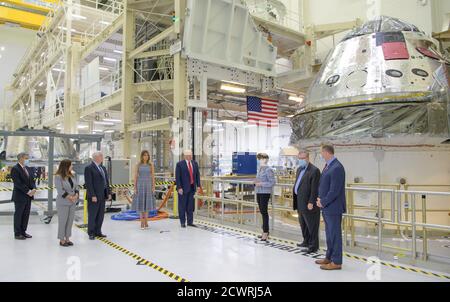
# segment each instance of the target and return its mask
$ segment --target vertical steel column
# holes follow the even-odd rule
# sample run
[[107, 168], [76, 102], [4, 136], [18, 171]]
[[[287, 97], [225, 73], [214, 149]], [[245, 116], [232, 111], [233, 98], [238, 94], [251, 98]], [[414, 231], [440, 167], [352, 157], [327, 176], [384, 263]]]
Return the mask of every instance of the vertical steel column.
[[47, 211], [49, 216], [53, 216], [53, 184], [54, 164], [54, 137], [50, 135], [49, 139], [49, 143], [48, 148], [49, 152], [48, 157], [48, 188], [49, 186], [48, 193], [48, 202]]
[[[427, 234], [427, 230], [425, 226], [423, 226], [423, 249], [422, 258], [425, 262], [428, 258], [428, 249]], [[422, 223], [425, 224], [427, 223], [426, 210], [426, 195], [422, 195]]]
[[382, 248], [382, 226], [383, 228], [382, 221], [382, 196], [381, 192], [379, 192], [377, 193], [378, 197], [378, 220], [378, 254], [379, 258], [381, 256]]
[[412, 258], [415, 259], [416, 259], [417, 254], [416, 237], [416, 210], [415, 195], [413, 194], [411, 194], [411, 207], [412, 211], [411, 215], [412, 235]]

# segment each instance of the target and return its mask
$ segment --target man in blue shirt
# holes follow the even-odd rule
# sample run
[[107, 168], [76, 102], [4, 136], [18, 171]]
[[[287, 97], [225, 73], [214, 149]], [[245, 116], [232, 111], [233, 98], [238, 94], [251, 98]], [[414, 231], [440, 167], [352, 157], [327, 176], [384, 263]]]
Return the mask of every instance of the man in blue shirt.
[[309, 159], [309, 152], [305, 151], [300, 151], [298, 155], [298, 166], [297, 175], [293, 190], [293, 209], [298, 211], [299, 221], [303, 237], [303, 243], [297, 245], [297, 246], [306, 248], [302, 251], [309, 253], [314, 253], [318, 251], [319, 247], [319, 238], [320, 210], [316, 204], [318, 193], [318, 189], [320, 178], [320, 170], [311, 163]]
[[319, 188], [319, 196], [317, 200], [317, 206], [321, 208], [323, 217], [325, 223], [325, 227], [327, 250], [325, 259], [317, 260], [315, 264], [319, 264], [321, 269], [326, 270], [340, 270], [342, 267], [342, 228], [341, 230], [342, 217], [346, 210], [345, 181], [345, 170], [343, 166], [334, 155], [334, 147], [330, 145], [323, 145], [321, 153], [323, 158], [326, 162], [321, 178]]

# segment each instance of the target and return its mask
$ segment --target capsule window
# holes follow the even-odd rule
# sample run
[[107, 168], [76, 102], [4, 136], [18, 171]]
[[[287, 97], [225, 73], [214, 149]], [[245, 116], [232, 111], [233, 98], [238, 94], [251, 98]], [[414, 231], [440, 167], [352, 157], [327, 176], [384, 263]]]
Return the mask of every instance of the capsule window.
[[416, 69], [412, 69], [412, 72], [416, 75], [422, 77], [427, 77], [429, 76], [428, 72], [425, 72], [427, 71], [421, 69], [415, 68]]
[[393, 69], [390, 69], [386, 71], [386, 73], [387, 75], [392, 77], [399, 78], [403, 76], [403, 73], [401, 71]]

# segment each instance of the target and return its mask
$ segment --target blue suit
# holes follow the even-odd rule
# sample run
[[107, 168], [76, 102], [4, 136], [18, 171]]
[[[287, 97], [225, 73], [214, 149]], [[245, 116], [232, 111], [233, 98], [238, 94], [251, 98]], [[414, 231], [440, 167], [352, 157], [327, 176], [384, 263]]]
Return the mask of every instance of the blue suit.
[[341, 226], [343, 213], [346, 212], [345, 179], [345, 170], [342, 164], [335, 158], [323, 172], [320, 180], [319, 191], [319, 198], [321, 199], [322, 209], [322, 214], [324, 219], [326, 236], [327, 249], [326, 258], [336, 264], [341, 265], [342, 263], [342, 230]]
[[183, 194], [178, 194], [178, 209], [180, 221], [182, 225], [185, 225], [187, 215], [187, 221], [188, 225], [193, 224], [193, 214], [195, 207], [194, 198], [197, 188], [201, 186], [200, 183], [200, 176], [198, 164], [193, 159], [191, 162], [193, 173], [194, 182], [191, 184], [189, 169], [185, 159], [177, 163], [175, 172], [176, 176], [176, 185], [177, 189], [183, 189]]

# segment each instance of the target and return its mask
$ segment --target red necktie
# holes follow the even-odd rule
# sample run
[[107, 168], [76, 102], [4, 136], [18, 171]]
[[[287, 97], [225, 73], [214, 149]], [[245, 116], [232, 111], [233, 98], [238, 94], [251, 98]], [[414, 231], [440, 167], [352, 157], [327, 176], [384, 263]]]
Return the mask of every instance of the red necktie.
[[194, 183], [193, 173], [192, 166], [190, 161], [188, 161], [188, 166], [190, 177], [190, 184], [193, 185]]

